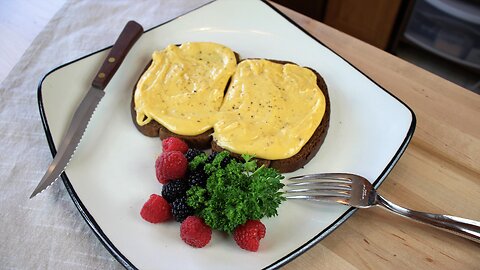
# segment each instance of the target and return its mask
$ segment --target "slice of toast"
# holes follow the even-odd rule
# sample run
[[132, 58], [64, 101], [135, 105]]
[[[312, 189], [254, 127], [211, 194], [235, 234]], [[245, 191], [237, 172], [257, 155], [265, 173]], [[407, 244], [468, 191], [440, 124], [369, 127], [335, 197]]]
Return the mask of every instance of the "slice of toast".
[[[136, 89], [135, 86], [132, 92], [131, 103], [130, 109], [133, 122], [137, 129], [144, 135], [150, 137], [160, 137], [161, 140], [165, 139], [169, 137], [176, 137], [181, 139], [185, 141], [189, 146], [201, 149], [207, 149], [211, 147], [211, 142], [212, 138], [211, 135], [213, 132], [213, 128], [206, 131], [198, 135], [192, 136], [176, 134], [170, 131], [165, 127], [159, 123], [154, 120], [151, 121], [147, 124], [141, 126], [136, 122], [137, 113], [135, 109], [134, 97]], [[152, 61], [150, 60], [142, 73], [143, 74], [150, 66]], [[136, 86], [141, 77], [140, 76], [137, 81]]]
[[[313, 158], [320, 148], [320, 147], [325, 139], [328, 129], [330, 116], [330, 104], [327, 86], [324, 80], [320, 74], [311, 68], [308, 68], [316, 75], [317, 83], [325, 98], [325, 111], [320, 123], [313, 133], [313, 134], [300, 150], [299, 152], [292, 156], [287, 158], [271, 160], [267, 159], [257, 158], [257, 162], [260, 166], [262, 164], [268, 167], [271, 167], [276, 169], [283, 173], [291, 172], [303, 167], [306, 164]], [[212, 142], [212, 150], [218, 152], [225, 150], [216, 143], [215, 138]], [[270, 60], [270, 61], [281, 64], [295, 64], [291, 62], [275, 60]], [[240, 153], [232, 153], [233, 157], [240, 158]]]
[[[131, 113], [132, 119], [136, 127], [140, 132], [146, 136], [153, 137], [159, 136], [162, 140], [168, 137], [177, 137], [183, 140], [191, 147], [202, 149], [206, 149], [211, 147], [211, 135], [213, 132], [213, 127], [207, 130], [202, 133], [194, 135], [184, 135], [173, 132], [163, 125], [153, 119], [146, 124], [140, 125], [137, 121], [137, 111], [135, 107], [135, 93], [137, 89], [137, 86], [145, 72], [151, 67], [153, 61], [151, 59], [138, 79], [132, 92], [131, 105]], [[239, 61], [239, 57], [238, 53], [234, 52], [235, 57], [237, 62]], [[223, 93], [225, 92], [228, 85], [228, 83], [226, 83]], [[177, 45], [178, 47], [181, 45]]]
[[[309, 68], [315, 75], [317, 85], [324, 95], [326, 103], [324, 115], [320, 123], [313, 133], [309, 140], [303, 146], [298, 153], [288, 158], [271, 160], [267, 159], [257, 158], [257, 163], [274, 168], [283, 173], [294, 171], [302, 167], [312, 159], [318, 151], [324, 140], [328, 130], [330, 115], [330, 104], [327, 86], [321, 75], [313, 69]], [[216, 143], [212, 138], [213, 129], [210, 129], [198, 135], [193, 136], [181, 135], [170, 131], [165, 127], [153, 120], [146, 125], [140, 126], [136, 120], [136, 113], [134, 101], [134, 96], [136, 88], [134, 88], [132, 92], [131, 110], [132, 120], [139, 131], [146, 136], [154, 137], [158, 136], [162, 139], [173, 136], [181, 139], [187, 142], [190, 147], [202, 149], [212, 148], [213, 151], [218, 152], [225, 150]], [[270, 61], [281, 64], [296, 64], [291, 62], [275, 60]], [[240, 158], [241, 153], [231, 153], [232, 157]], [[151, 66], [151, 61], [146, 67], [144, 72]], [[239, 56], [235, 53], [238, 62]]]
[[[159, 123], [157, 121], [153, 120], [146, 124], [141, 126], [136, 122], [137, 113], [135, 109], [134, 97], [136, 89], [136, 86], [132, 92], [131, 104], [130, 109], [133, 122], [136, 128], [144, 135], [150, 137], [158, 137], [162, 140], [171, 137], [175, 137], [179, 138], [183, 140], [191, 147], [202, 149], [207, 149], [211, 147], [211, 142], [212, 138], [211, 135], [213, 132], [213, 128], [206, 131], [198, 135], [191, 136], [185, 135], [176, 134], [170, 131], [165, 127]], [[142, 73], [146, 71], [151, 64], [151, 60], [147, 65]], [[137, 81], [136, 85], [142, 76], [140, 76]]]

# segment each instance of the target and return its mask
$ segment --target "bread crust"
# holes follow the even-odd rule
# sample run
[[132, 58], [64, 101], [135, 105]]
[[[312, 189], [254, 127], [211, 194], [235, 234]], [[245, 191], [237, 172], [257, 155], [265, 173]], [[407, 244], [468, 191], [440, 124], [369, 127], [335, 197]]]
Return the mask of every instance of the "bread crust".
[[[131, 104], [130, 108], [131, 112], [132, 119], [136, 128], [144, 135], [150, 137], [158, 137], [162, 140], [169, 137], [175, 137], [179, 138], [183, 140], [192, 148], [202, 149], [202, 150], [210, 148], [212, 139], [213, 128], [210, 129], [198, 135], [190, 136], [177, 134], [172, 132], [162, 125], [154, 120], [153, 119], [148, 123], [142, 126], [138, 125], [136, 118], [136, 114], [134, 98], [135, 93], [138, 82], [143, 75], [150, 66], [152, 64], [152, 60], [150, 60], [137, 80], [132, 91]], [[238, 53], [234, 52], [236, 60], [238, 64], [240, 57]], [[230, 81], [227, 82], [224, 92], [227, 89]], [[181, 46], [178, 43], [177, 46]]]
[[144, 135], [150, 137], [158, 137], [162, 140], [169, 137], [175, 137], [179, 138], [183, 140], [191, 147], [202, 149], [207, 149], [211, 147], [211, 142], [212, 138], [213, 128], [206, 131], [198, 135], [192, 136], [182, 135], [174, 133], [170, 131], [165, 127], [159, 123], [152, 119], [150, 122], [142, 126], [137, 123], [136, 118], [137, 114], [136, 114], [134, 98], [137, 84], [141, 77], [150, 66], [153, 60], [150, 60], [137, 80], [133, 89], [131, 99], [131, 104], [130, 109], [133, 122], [136, 128]]
[[[256, 158], [258, 166], [264, 165], [276, 169], [282, 173], [292, 172], [303, 167], [306, 164], [316, 155], [324, 141], [327, 134], [330, 120], [330, 103], [328, 89], [323, 77], [316, 71], [313, 68], [305, 67], [313, 71], [317, 78], [317, 84], [325, 97], [326, 103], [325, 113], [319, 125], [316, 129], [311, 137], [298, 153], [289, 158], [277, 160], [272, 160]], [[180, 135], [172, 132], [154, 120], [143, 126], [138, 125], [136, 118], [136, 114], [134, 100], [134, 95], [138, 81], [151, 64], [151, 59], [138, 79], [132, 92], [131, 105], [131, 113], [132, 119], [137, 129], [146, 136], [153, 137], [158, 137], [163, 140], [168, 137], [176, 137], [185, 141], [191, 148], [206, 149], [211, 148], [212, 151], [219, 152], [226, 150], [216, 144], [212, 138], [213, 128], [201, 134], [193, 136]], [[292, 62], [277, 60], [265, 59], [280, 64], [297, 64]], [[240, 159], [241, 155], [237, 153], [231, 153], [231, 156]], [[239, 55], [235, 53], [238, 63], [239, 61]], [[228, 89], [229, 82], [224, 90]]]
[[[289, 158], [277, 160], [272, 160], [257, 158], [257, 166], [265, 165], [267, 167], [275, 168], [282, 173], [286, 173], [295, 171], [301, 168], [313, 158], [319, 150], [324, 141], [328, 131], [330, 116], [330, 103], [327, 85], [326, 84], [322, 76], [312, 68], [305, 67], [313, 71], [317, 78], [317, 84], [325, 97], [326, 103], [325, 113], [319, 125], [314, 132], [311, 137], [298, 153]], [[212, 151], [219, 152], [226, 150], [221, 147], [212, 139], [211, 145]], [[297, 64], [292, 62], [277, 60], [265, 59], [280, 64]], [[235, 153], [231, 153], [232, 156], [236, 158], [240, 158], [240, 155]]]

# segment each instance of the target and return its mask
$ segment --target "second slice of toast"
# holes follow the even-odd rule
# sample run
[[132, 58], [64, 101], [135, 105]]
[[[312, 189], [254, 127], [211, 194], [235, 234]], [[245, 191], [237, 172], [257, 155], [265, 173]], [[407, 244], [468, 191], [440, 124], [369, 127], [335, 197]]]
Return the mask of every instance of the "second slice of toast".
[[[324, 111], [323, 116], [306, 143], [301, 148], [296, 154], [285, 158], [272, 159], [266, 158], [257, 158], [257, 163], [274, 168], [283, 173], [294, 171], [302, 167], [310, 161], [315, 155], [317, 153], [325, 138], [328, 130], [330, 115], [330, 104], [327, 86], [324, 80], [320, 74], [311, 68], [307, 68], [316, 76], [316, 84], [324, 97]], [[212, 150], [218, 152], [225, 150], [229, 150], [232, 154], [232, 156], [239, 158], [241, 154], [246, 152], [232, 151], [232, 149], [226, 149], [218, 144], [214, 134], [214, 139], [212, 142]], [[290, 64], [297, 65], [286, 61], [272, 60], [268, 61], [283, 65]], [[247, 118], [256, 118], [256, 115], [243, 112], [241, 113], [246, 114]], [[272, 106], [272, 104], [266, 104], [270, 101], [268, 99], [260, 101], [266, 103], [262, 106]], [[240, 94], [244, 96], [255, 94], [244, 91]], [[244, 89], [248, 87], [248, 83], [244, 83], [240, 86]], [[280, 108], [287, 110], [294, 110], [297, 108], [293, 107], [294, 108]], [[236, 108], [228, 109], [232, 112], [237, 112]], [[265, 125], [274, 125], [277, 123], [265, 123]], [[263, 71], [257, 71], [261, 73], [257, 76], [261, 77]], [[236, 124], [232, 122], [227, 125], [232, 126]], [[241, 128], [248, 130], [249, 126]], [[258, 92], [263, 90], [257, 87]], [[267, 152], [269, 148], [266, 146], [265, 148]], [[240, 106], [246, 106], [249, 104], [244, 104]], [[230, 84], [229, 91], [232, 86]], [[281, 88], [281, 84], [277, 87]], [[238, 132], [242, 132], [241, 130], [237, 130]], [[249, 144], [247, 140], [245, 144]], [[248, 152], [245, 154], [253, 154]], [[255, 99], [252, 103], [256, 102]], [[223, 106], [225, 106], [225, 100]]]

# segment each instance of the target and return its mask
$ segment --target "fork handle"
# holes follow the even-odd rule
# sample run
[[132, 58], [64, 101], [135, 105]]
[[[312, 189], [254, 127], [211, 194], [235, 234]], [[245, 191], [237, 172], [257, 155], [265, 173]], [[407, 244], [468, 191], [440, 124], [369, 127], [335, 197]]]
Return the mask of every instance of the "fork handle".
[[480, 244], [480, 222], [477, 221], [449, 215], [435, 214], [412, 210], [399, 206], [385, 199], [381, 196], [377, 194], [377, 201], [378, 205], [382, 206], [394, 213], [414, 220], [422, 223], [436, 227], [443, 230], [463, 237], [476, 242]]

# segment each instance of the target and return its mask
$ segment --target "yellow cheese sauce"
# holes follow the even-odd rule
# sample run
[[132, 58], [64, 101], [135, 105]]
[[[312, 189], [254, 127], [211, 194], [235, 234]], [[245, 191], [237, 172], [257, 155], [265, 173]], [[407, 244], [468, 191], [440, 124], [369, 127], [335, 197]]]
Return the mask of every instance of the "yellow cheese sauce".
[[161, 124], [169, 130], [177, 134], [194, 136], [202, 133], [213, 127], [219, 109], [222, 103], [225, 88], [231, 75], [235, 72], [236, 64], [236, 59], [232, 50], [222, 45], [209, 42], [192, 42], [185, 43], [180, 46], [170, 45], [161, 51], [155, 51], [152, 56], [152, 63], [148, 69], [142, 76], [138, 82], [134, 97], [134, 104], [137, 115], [136, 120], [138, 124], [142, 126], [154, 120]]
[[326, 104], [325, 97], [317, 85], [316, 76], [311, 70], [292, 64], [284, 65], [265, 60], [246, 60], [239, 63], [219, 112], [218, 120], [214, 125], [214, 138], [219, 146], [232, 152], [252, 154], [260, 158], [274, 160], [288, 158], [298, 153], [310, 138], [320, 123], [325, 112]]

